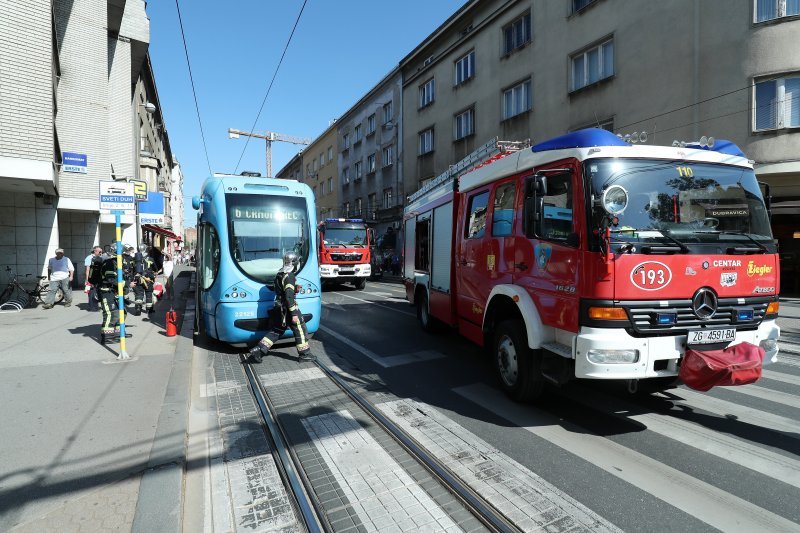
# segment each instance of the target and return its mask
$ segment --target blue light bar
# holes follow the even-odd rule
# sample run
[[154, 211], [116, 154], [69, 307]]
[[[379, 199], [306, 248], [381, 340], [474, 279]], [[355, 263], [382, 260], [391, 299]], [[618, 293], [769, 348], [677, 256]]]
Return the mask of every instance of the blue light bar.
[[754, 311], [751, 309], [745, 310], [741, 310], [741, 309], [737, 311], [737, 321], [749, 321], [753, 320], [754, 315]]
[[531, 147], [532, 152], [577, 148], [586, 148], [604, 146], [631, 146], [609, 131], [597, 128], [587, 128], [554, 138], [535, 145]]
[[658, 313], [656, 316], [656, 321], [658, 325], [672, 325], [677, 323], [677, 315], [673, 313]]
[[713, 151], [727, 155], [731, 155], [745, 158], [746, 156], [739, 147], [731, 141], [722, 139], [718, 139], [714, 141], [714, 146], [710, 148], [706, 146], [703, 146], [698, 143], [686, 143], [687, 148], [708, 150]]
[[359, 223], [363, 223], [365, 219], [357, 219], [335, 218], [328, 218], [324, 220], [326, 221], [324, 222], [338, 222]]

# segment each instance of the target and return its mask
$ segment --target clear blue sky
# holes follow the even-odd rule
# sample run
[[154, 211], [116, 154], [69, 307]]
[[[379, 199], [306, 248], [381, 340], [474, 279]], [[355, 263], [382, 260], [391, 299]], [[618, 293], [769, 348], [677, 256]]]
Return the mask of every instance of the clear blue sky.
[[[458, 9], [467, 0], [308, 0], [256, 128], [313, 139], [370, 89], [408, 53]], [[250, 129], [304, 1], [300, 0], [181, 0], [180, 5], [212, 171], [232, 173], [247, 139], [228, 139], [227, 128]], [[196, 216], [189, 197], [197, 194], [208, 171], [196, 115], [174, 0], [150, 0], [147, 9], [151, 24], [150, 53], [162, 108], [173, 152], [179, 159], [184, 175], [185, 226], [193, 226]], [[251, 139], [239, 169], [265, 172], [264, 141]], [[279, 171], [301, 147], [277, 142], [273, 144], [273, 172]]]

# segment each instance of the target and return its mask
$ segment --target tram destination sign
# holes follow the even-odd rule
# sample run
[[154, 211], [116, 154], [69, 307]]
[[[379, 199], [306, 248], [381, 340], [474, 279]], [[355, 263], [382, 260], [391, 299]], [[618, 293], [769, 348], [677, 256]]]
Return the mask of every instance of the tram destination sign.
[[134, 183], [128, 182], [106, 181], [101, 181], [99, 184], [99, 208], [101, 213], [106, 213], [132, 215], [135, 214], [135, 200]]

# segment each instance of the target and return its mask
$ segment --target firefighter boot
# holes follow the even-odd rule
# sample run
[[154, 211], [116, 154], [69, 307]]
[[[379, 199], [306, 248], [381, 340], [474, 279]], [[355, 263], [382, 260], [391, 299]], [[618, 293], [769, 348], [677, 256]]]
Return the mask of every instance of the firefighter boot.
[[249, 350], [248, 355], [249, 353], [249, 362], [259, 364], [262, 362], [262, 358], [264, 354], [260, 344], [258, 344]]
[[306, 350], [299, 353], [299, 361], [302, 362], [315, 362], [316, 360], [316, 356], [312, 353], [310, 349]]

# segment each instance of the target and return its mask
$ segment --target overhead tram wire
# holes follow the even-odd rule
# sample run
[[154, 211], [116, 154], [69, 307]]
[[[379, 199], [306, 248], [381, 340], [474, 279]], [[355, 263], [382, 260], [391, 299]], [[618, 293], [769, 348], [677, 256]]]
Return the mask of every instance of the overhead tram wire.
[[[250, 131], [254, 131], [259, 118], [262, 112], [267, 99], [270, 93], [278, 72], [285, 56], [308, 0], [304, 0], [303, 4], [297, 17], [278, 64], [273, 75], [256, 117], [250, 130]], [[251, 137], [247, 135], [247, 139], [236, 165], [234, 172], [236, 174], [240, 165]]]
[[194, 81], [190, 63], [188, 50], [180, 8], [179, 4], [179, 0], [175, 0], [177, 12], [179, 20], [179, 24], [183, 42], [184, 51], [190, 79], [197, 117], [199, 126], [206, 159], [209, 172], [209, 177], [213, 175], [207, 148], [207, 145], [204, 133]]

